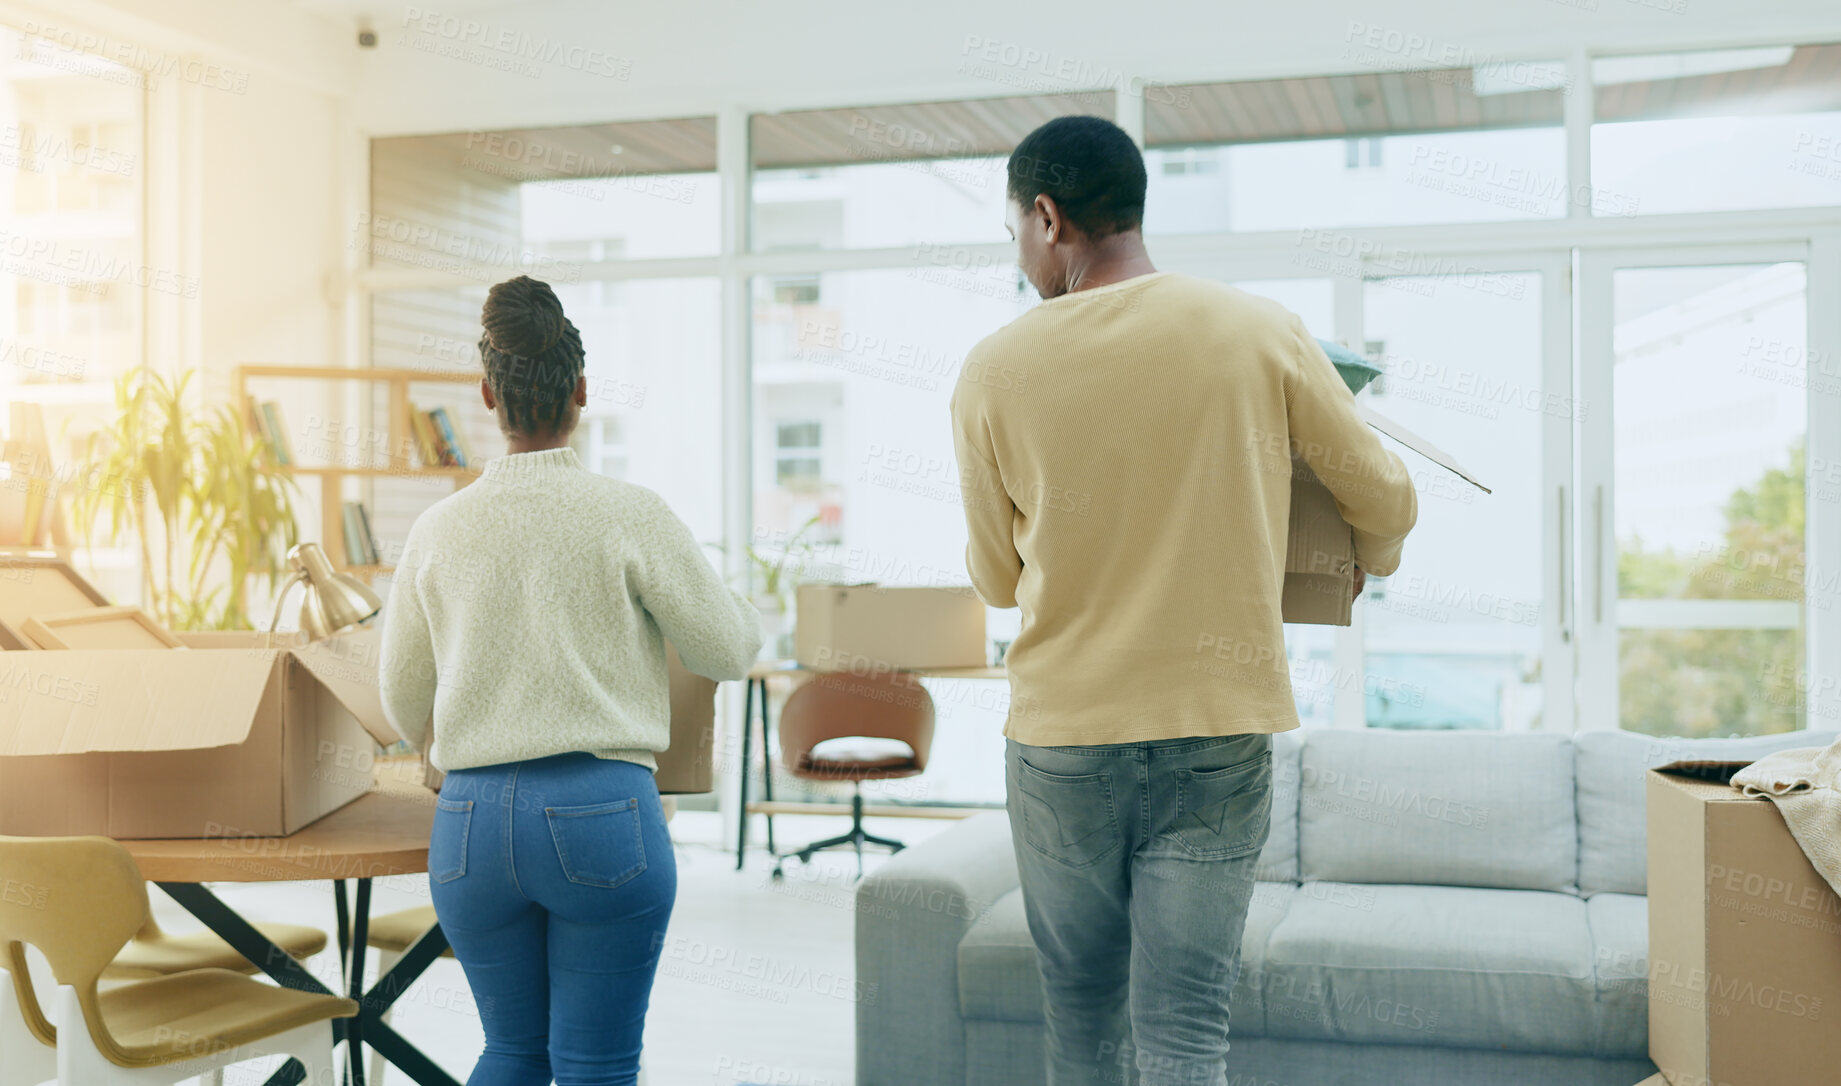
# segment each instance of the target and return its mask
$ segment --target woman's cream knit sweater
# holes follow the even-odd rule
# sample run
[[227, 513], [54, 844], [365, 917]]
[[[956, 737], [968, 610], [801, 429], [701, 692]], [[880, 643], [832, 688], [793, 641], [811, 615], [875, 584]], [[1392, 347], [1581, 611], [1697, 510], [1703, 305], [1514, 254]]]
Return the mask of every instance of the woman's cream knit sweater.
[[725, 587], [682, 521], [651, 490], [588, 472], [569, 448], [493, 458], [477, 481], [430, 507], [413, 525], [394, 576], [384, 619], [380, 685], [384, 710], [393, 727], [443, 772], [580, 751], [656, 767], [653, 755], [669, 743], [669, 704], [665, 643], [668, 638], [689, 670], [719, 680], [741, 679], [761, 646], [759, 616], [745, 599]]

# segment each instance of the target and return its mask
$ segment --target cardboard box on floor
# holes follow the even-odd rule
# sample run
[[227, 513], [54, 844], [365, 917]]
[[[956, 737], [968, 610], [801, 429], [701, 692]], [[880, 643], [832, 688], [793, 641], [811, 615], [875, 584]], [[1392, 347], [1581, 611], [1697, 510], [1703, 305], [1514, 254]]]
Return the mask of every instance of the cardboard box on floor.
[[869, 584], [805, 584], [798, 587], [795, 656], [800, 666], [815, 670], [856, 672], [914, 669], [985, 667], [988, 661], [985, 606], [969, 586], [904, 586]]
[[[1286, 565], [1281, 598], [1282, 620], [1287, 623], [1349, 626], [1352, 621], [1355, 552], [1352, 529], [1343, 519], [1331, 493], [1304, 462], [1294, 456]], [[1407, 446], [1487, 494], [1490, 490], [1446, 453], [1408, 429], [1358, 404], [1358, 410], [1370, 427]]]
[[[1650, 1057], [1672, 1086], [1780, 1086], [1834, 1081], [1841, 1054], [1841, 899], [1814, 869], [1770, 800], [1747, 798], [1722, 780], [1698, 779], [1665, 769], [1650, 771], [1647, 784], [1648, 811], [1649, 1013]], [[1714, 771], [1728, 778], [1740, 765]]]
[[[656, 755], [657, 768], [655, 779], [660, 793], [665, 795], [707, 793], [715, 789], [715, 696], [718, 684], [714, 681], [692, 673], [682, 665], [675, 647], [667, 643], [670, 713], [670, 747]], [[444, 774], [424, 760], [424, 785], [439, 791]]]
[[179, 634], [187, 649], [0, 652], [0, 833], [19, 835], [101, 834], [119, 838], [289, 834], [369, 791], [374, 745], [397, 739], [384, 719], [376, 687], [377, 630], [363, 630], [309, 645], [283, 634], [270, 647], [259, 633]]

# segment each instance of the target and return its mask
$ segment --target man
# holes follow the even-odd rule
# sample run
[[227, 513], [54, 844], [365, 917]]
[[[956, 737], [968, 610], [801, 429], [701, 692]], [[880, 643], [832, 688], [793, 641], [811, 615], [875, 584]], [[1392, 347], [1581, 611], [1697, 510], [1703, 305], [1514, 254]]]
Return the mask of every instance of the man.
[[1408, 471], [1359, 418], [1350, 392], [1300, 321], [1277, 304], [1210, 281], [1154, 270], [1141, 235], [1146, 176], [1141, 154], [1122, 129], [1095, 117], [1064, 117], [1036, 129], [1009, 156], [1007, 226], [1019, 247], [1019, 266], [1044, 301], [973, 348], [952, 398], [952, 416], [969, 532], [967, 563], [975, 588], [990, 606], [1022, 608], [1022, 627], [1007, 655], [1013, 697], [1006, 726], [1008, 802], [1028, 921], [1042, 970], [1050, 1084], [1133, 1081], [1149, 1086], [1223, 1086], [1229, 1007], [1257, 859], [1270, 823], [1271, 734], [1299, 726], [1286, 665], [1280, 609], [1293, 451], [1327, 484], [1354, 533], [1358, 571], [1391, 574], [1417, 513]]

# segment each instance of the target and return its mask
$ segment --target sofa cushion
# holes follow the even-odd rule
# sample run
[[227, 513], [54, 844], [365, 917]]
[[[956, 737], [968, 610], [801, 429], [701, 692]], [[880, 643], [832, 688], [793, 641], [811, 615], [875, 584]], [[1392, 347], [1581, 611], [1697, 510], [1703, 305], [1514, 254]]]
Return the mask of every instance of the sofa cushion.
[[[1021, 889], [1000, 898], [968, 932], [958, 948], [959, 997], [962, 1015], [968, 1019], [1042, 1023], [1043, 1000], [1033, 941], [1028, 931]], [[1285, 914], [1299, 887], [1283, 882], [1258, 882], [1249, 906], [1246, 929], [1242, 942], [1241, 973], [1230, 1002], [1230, 1023], [1234, 1035], [1262, 1036], [1265, 1009], [1261, 998], [1267, 941]]]
[[1410, 733], [1354, 730], [1313, 732], [1305, 744], [1301, 765], [1299, 832], [1300, 873], [1303, 880], [1403, 884], [1432, 884], [1570, 892], [1577, 877], [1577, 832], [1574, 809], [1574, 756], [1570, 740], [1560, 735], [1483, 733]]
[[1272, 739], [1272, 803], [1269, 834], [1258, 863], [1256, 876], [1259, 880], [1296, 882], [1298, 878], [1298, 822], [1302, 735], [1299, 730], [1273, 734]]
[[1590, 1054], [1594, 1042], [1595, 996], [1592, 945], [1585, 902], [1570, 894], [1444, 886], [1330, 885], [1317, 892], [1306, 882], [1270, 939], [1264, 965], [1267, 1036], [1293, 1039], [1507, 1049], [1528, 1052]]
[[1647, 897], [1614, 893], [1598, 893], [1587, 901], [1588, 922], [1591, 928], [1599, 1012], [1594, 1054], [1604, 1058], [1642, 1058], [1648, 1051], [1647, 967], [1648, 963]]
[[1620, 731], [1586, 731], [1576, 735], [1577, 813], [1579, 828], [1579, 888], [1582, 895], [1608, 891], [1639, 895], [1646, 894], [1646, 770], [1680, 760], [1754, 761], [1778, 750], [1826, 746], [1835, 740], [1834, 732], [1800, 732], [1745, 738], [1684, 739], [1655, 737]]

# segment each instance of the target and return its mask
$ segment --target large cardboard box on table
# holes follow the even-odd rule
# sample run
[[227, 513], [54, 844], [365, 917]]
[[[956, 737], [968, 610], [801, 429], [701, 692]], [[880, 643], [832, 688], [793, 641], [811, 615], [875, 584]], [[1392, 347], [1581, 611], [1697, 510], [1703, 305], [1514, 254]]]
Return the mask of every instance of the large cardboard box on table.
[[180, 634], [186, 649], [0, 651], [0, 833], [16, 835], [100, 834], [120, 838], [286, 835], [357, 798], [371, 788], [370, 756], [376, 745], [396, 740], [383, 716], [376, 683], [378, 630], [363, 630], [310, 645], [284, 634], [271, 644], [259, 633]]
[[[1332, 494], [1301, 458], [1292, 457], [1292, 478], [1286, 565], [1281, 597], [1282, 620], [1287, 623], [1349, 626], [1352, 622], [1355, 553], [1352, 527], [1343, 519]], [[1358, 410], [1372, 428], [1410, 448], [1486, 494], [1490, 490], [1440, 448], [1402, 426], [1358, 404]]]
[[800, 666], [818, 671], [879, 672], [907, 670], [985, 667], [988, 661], [985, 606], [969, 586], [901, 586], [870, 584], [804, 584], [798, 588], [795, 656]]
[[[1796, 1086], [1837, 1081], [1841, 1066], [1841, 899], [1813, 867], [1770, 800], [1747, 798], [1721, 779], [1703, 779], [1663, 769], [1650, 771], [1647, 784], [1649, 953], [1648, 973], [1650, 1056], [1672, 1086]], [[1739, 764], [1710, 771], [1716, 777], [1729, 777]]]

